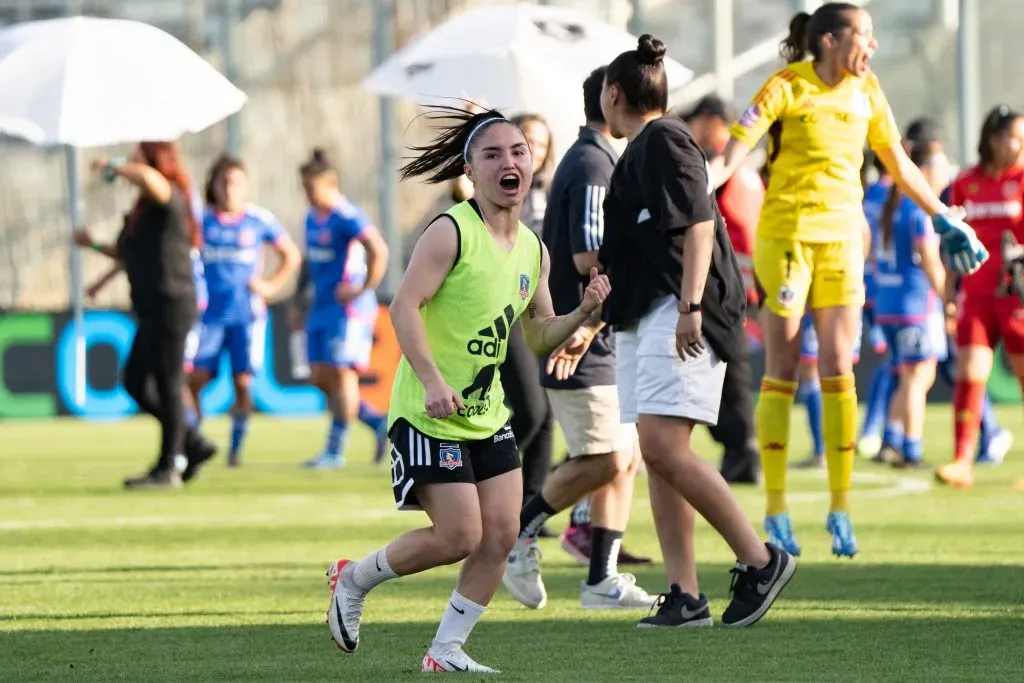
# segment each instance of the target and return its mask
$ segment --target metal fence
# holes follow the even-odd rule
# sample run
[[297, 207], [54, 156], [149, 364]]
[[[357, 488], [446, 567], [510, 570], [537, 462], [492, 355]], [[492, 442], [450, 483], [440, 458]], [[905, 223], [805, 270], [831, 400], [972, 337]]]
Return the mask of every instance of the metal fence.
[[[295, 237], [299, 237], [304, 206], [296, 170], [314, 145], [329, 149], [341, 169], [345, 192], [376, 219], [382, 190], [380, 152], [380, 103], [359, 85], [374, 63], [374, 12], [378, 2], [391, 9], [387, 37], [396, 48], [456, 11], [498, 0], [61, 0], [0, 0], [0, 24], [74, 14], [128, 18], [155, 24], [184, 40], [237, 82], [251, 99], [232, 125], [220, 124], [183, 141], [192, 175], [200, 181], [211, 158], [232, 145], [250, 168], [253, 200], [275, 211]], [[61, 155], [6, 138], [0, 139], [0, 308], [62, 309], [68, 307], [68, 227]], [[794, 9], [811, 4], [806, 0], [553, 0], [547, 3], [571, 6], [637, 33], [648, 30], [667, 42], [670, 55], [703, 76], [723, 67], [722, 41], [727, 40], [734, 55], [766, 47], [785, 28]], [[961, 147], [956, 124], [956, 0], [881, 0], [870, 4], [881, 46], [875, 64], [900, 123], [925, 112], [944, 121], [954, 151]], [[1018, 35], [1024, 34], [1024, 13], [1018, 11], [1019, 0], [978, 1], [979, 33], [985, 37], [976, 53], [983, 70], [975, 84], [982, 109], [997, 101], [1021, 103], [1024, 87], [1016, 77], [1014, 51]], [[116, 215], [131, 201], [127, 189], [112, 189], [93, 180], [85, 188], [87, 220], [103, 235], [113, 235]], [[394, 202], [395, 221], [406, 232], [432, 210], [442, 190], [412, 183], [402, 185]], [[771, 60], [730, 76], [730, 90], [739, 107], [779, 63]], [[394, 133], [399, 145], [416, 144], [426, 133], [412, 103], [397, 103]], [[128, 296], [123, 282], [94, 303], [102, 306], [125, 305]], [[104, 267], [101, 256], [86, 255], [86, 282]], [[715, 31], [722, 3], [731, 2], [730, 26]]]

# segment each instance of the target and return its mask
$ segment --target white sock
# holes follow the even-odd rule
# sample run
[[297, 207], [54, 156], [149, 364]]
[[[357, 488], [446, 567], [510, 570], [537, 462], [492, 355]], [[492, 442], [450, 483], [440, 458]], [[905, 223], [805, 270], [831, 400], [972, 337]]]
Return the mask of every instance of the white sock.
[[473, 628], [484, 612], [486, 608], [467, 599], [454, 591], [441, 621], [431, 648], [440, 651], [444, 651], [463, 646]]
[[368, 592], [373, 588], [382, 583], [398, 576], [391, 568], [387, 559], [387, 545], [354, 564], [351, 579], [355, 586], [361, 590]]

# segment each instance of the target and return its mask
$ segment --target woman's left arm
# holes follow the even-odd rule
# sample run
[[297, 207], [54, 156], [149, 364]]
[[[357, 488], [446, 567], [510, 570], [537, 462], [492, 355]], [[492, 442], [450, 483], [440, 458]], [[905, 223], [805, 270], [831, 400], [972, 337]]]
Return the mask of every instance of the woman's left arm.
[[922, 172], [909, 157], [901, 144], [896, 144], [888, 148], [876, 149], [876, 153], [902, 192], [921, 208], [927, 212], [930, 217], [944, 213], [949, 209], [941, 200], [932, 189], [930, 184]]
[[168, 204], [172, 196], [172, 185], [166, 177], [154, 168], [146, 164], [135, 162], [121, 162], [103, 157], [95, 158], [91, 165], [94, 171], [101, 171], [109, 175], [116, 176], [123, 178], [140, 189], [146, 197], [162, 205]]
[[538, 356], [548, 354], [566, 341], [580, 326], [591, 321], [592, 316], [598, 311], [611, 289], [607, 276], [597, 272], [597, 268], [591, 268], [590, 282], [585, 291], [580, 306], [570, 313], [560, 316], [555, 315], [548, 283], [550, 260], [546, 247], [541, 243], [542, 259], [539, 280], [533, 296], [527, 307], [526, 315], [520, 318], [521, 328], [528, 347]]

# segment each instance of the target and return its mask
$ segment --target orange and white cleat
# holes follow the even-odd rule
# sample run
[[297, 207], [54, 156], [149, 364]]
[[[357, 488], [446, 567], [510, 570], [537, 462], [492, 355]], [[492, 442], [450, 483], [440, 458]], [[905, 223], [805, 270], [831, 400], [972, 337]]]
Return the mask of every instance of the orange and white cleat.
[[346, 579], [343, 573], [350, 561], [342, 559], [332, 564], [327, 571], [330, 599], [326, 616], [332, 639], [341, 651], [351, 654], [358, 648], [360, 623], [366, 595], [353, 584], [350, 576]]
[[935, 471], [935, 477], [938, 482], [948, 485], [954, 488], [965, 489], [969, 489], [973, 487], [974, 479], [974, 468], [973, 463], [968, 459], [961, 459], [941, 467]]
[[431, 647], [425, 655], [421, 664], [421, 671], [429, 673], [473, 673], [496, 674], [501, 672], [479, 664], [465, 653], [462, 648], [457, 646], [450, 649], [440, 650]]

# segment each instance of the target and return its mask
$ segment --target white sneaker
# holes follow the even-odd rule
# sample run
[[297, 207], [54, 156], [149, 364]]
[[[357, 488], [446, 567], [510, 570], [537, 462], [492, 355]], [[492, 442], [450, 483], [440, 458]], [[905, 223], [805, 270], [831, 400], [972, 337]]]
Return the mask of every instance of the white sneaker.
[[609, 576], [596, 585], [592, 586], [582, 581], [580, 588], [580, 601], [582, 609], [650, 609], [656, 600], [655, 596], [650, 595], [636, 584], [636, 579], [633, 574], [623, 573]]
[[[327, 619], [332, 639], [340, 650], [346, 653], [352, 653], [358, 648], [360, 623], [366, 595], [355, 586], [351, 578], [355, 566], [351, 561], [342, 559], [332, 564], [328, 570], [328, 580], [331, 596], [327, 612]], [[352, 564], [348, 572], [343, 571]]]
[[540, 566], [541, 552], [535, 541], [525, 540], [519, 540], [507, 560], [507, 565], [502, 580], [506, 588], [516, 600], [525, 606], [532, 609], [541, 609], [546, 605], [547, 597], [546, 590], [541, 577]]
[[882, 437], [879, 435], [866, 435], [859, 440], [856, 445], [856, 451], [859, 456], [865, 458], [871, 458], [877, 455], [882, 446]]
[[1001, 464], [1013, 446], [1013, 434], [1006, 428], [1002, 429], [992, 438], [987, 451], [982, 458], [977, 459], [979, 463], [993, 466], [997, 466]]
[[466, 654], [461, 647], [440, 651], [431, 647], [422, 659], [421, 672], [438, 673], [446, 672], [461, 673], [465, 672], [472, 673], [501, 673], [496, 670], [479, 664]]

